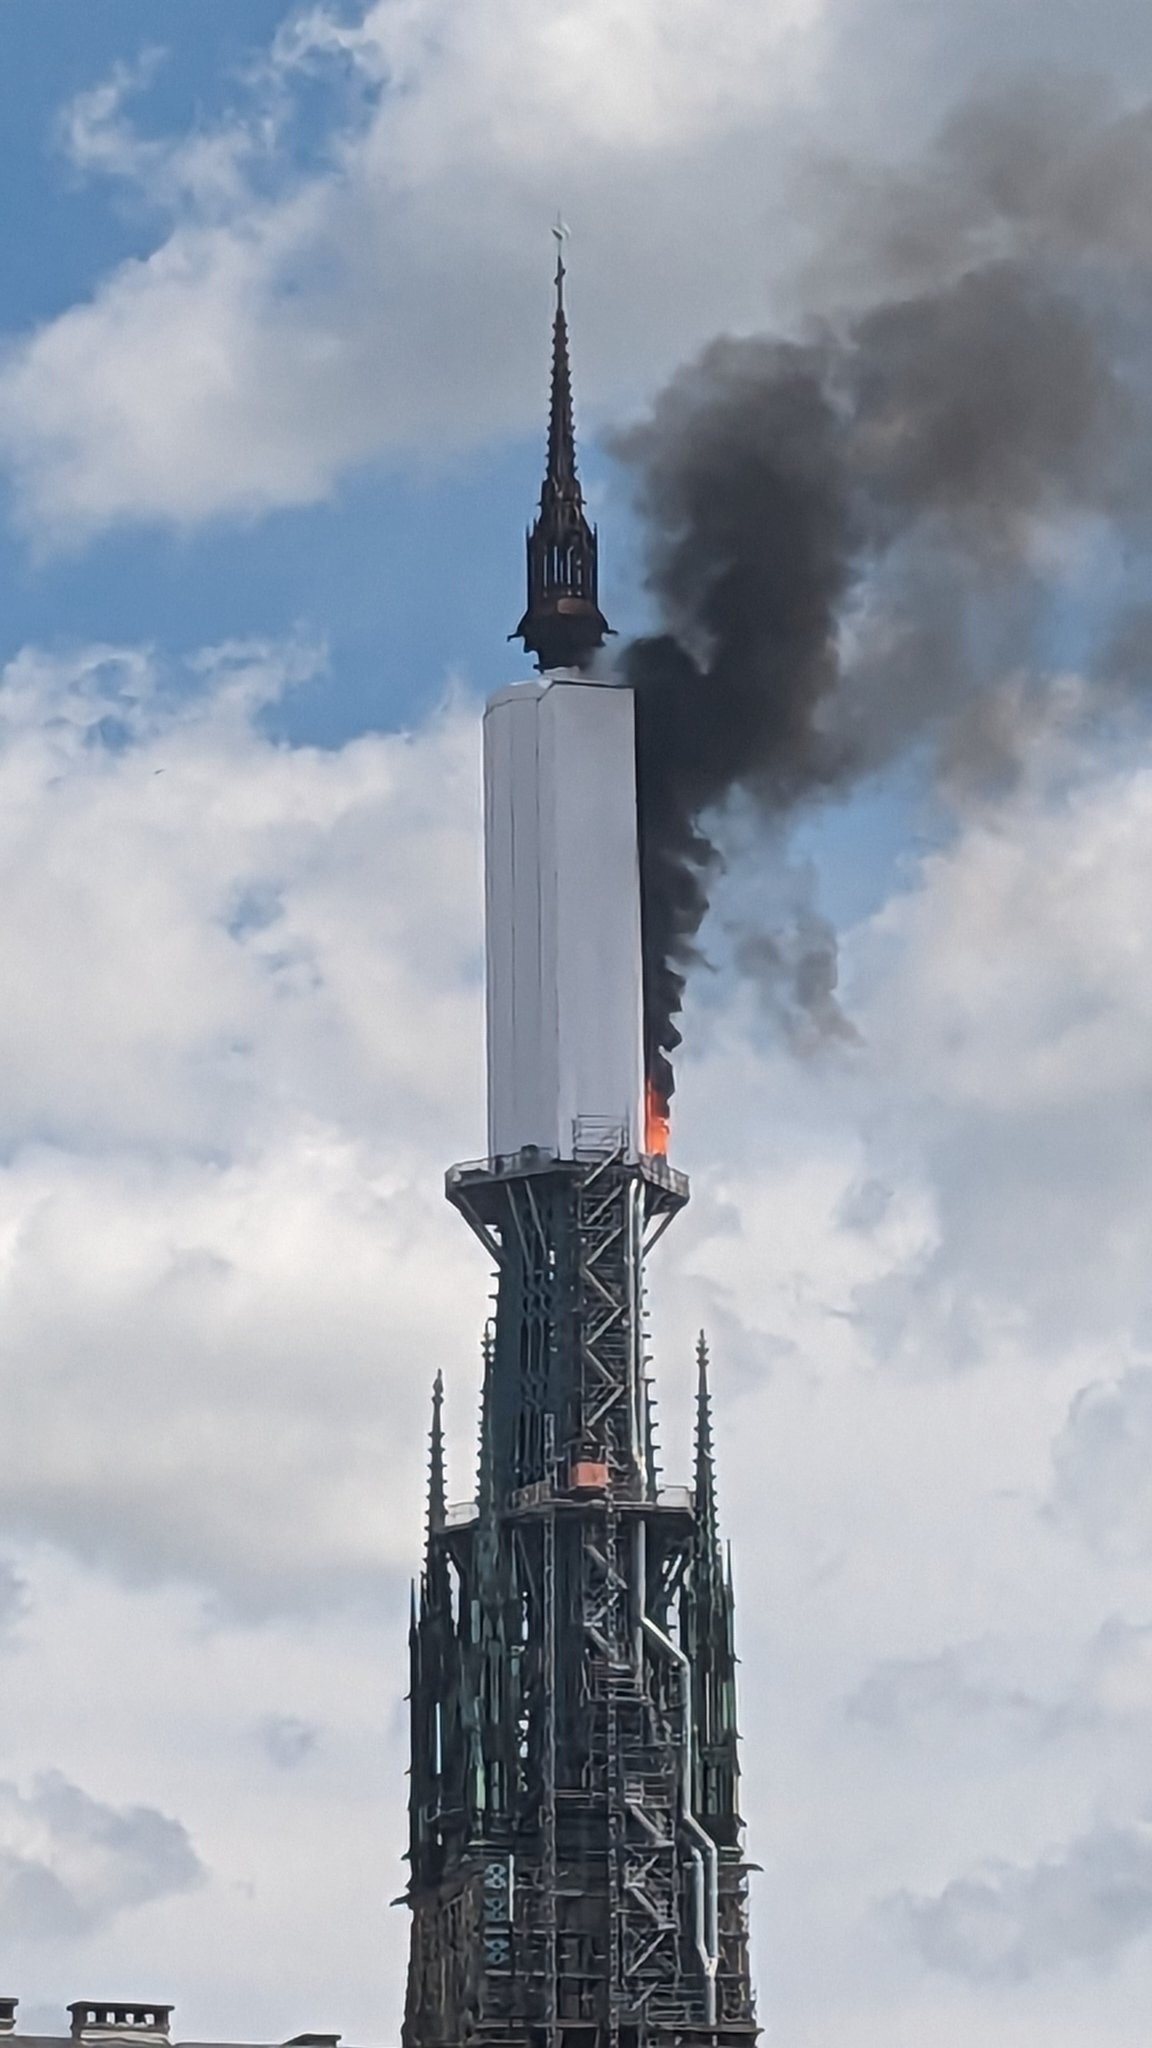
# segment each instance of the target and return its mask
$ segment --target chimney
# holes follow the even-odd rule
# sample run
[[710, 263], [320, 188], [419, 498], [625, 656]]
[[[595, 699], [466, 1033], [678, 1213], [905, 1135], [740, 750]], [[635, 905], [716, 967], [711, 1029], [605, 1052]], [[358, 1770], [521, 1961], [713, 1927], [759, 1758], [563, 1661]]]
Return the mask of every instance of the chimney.
[[15, 2030], [18, 1999], [0, 1997], [0, 2036], [11, 2035]]
[[153, 2003], [86, 2001], [75, 2001], [68, 2006], [73, 2040], [87, 2044], [135, 2041], [143, 2043], [169, 2044], [172, 2006]]

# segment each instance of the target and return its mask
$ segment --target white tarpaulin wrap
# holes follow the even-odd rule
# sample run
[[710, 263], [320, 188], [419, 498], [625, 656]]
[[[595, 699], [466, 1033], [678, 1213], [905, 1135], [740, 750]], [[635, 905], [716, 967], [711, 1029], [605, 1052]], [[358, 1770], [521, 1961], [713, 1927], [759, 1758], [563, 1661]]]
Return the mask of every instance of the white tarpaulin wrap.
[[489, 1151], [496, 1158], [532, 1145], [566, 1158], [601, 1131], [623, 1129], [631, 1158], [643, 1143], [642, 992], [633, 697], [627, 690], [575, 679], [509, 686], [489, 699], [484, 720]]

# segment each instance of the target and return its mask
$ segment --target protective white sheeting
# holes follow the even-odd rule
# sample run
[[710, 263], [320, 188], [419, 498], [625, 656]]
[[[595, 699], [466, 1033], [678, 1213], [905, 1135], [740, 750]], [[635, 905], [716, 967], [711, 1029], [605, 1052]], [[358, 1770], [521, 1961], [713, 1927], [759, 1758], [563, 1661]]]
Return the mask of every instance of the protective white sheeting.
[[642, 995], [633, 698], [630, 690], [574, 680], [512, 685], [491, 697], [484, 718], [489, 1153], [495, 1158], [533, 1145], [566, 1159], [601, 1132], [623, 1129], [630, 1157], [643, 1145]]

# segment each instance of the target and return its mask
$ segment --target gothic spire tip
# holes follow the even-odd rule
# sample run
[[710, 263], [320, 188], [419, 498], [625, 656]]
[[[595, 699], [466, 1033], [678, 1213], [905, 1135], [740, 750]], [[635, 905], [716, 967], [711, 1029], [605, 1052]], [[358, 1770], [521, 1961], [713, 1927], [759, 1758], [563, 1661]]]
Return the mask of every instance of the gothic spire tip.
[[710, 1541], [714, 1543], [716, 1538], [714, 1453], [709, 1380], [709, 1353], [705, 1334], [701, 1330], [697, 1344], [697, 1393], [695, 1459], [695, 1488], [697, 1509]]
[[698, 1428], [710, 1446], [711, 1438], [709, 1369], [710, 1359], [706, 1334], [701, 1330], [698, 1336], [696, 1352], [697, 1374], [697, 1406]]
[[429, 1441], [428, 1530], [429, 1534], [443, 1527], [446, 1510], [446, 1495], [443, 1422], [443, 1373], [438, 1369], [433, 1382], [431, 1427]]
[[584, 669], [611, 630], [598, 607], [598, 536], [586, 517], [577, 471], [564, 284], [566, 276], [563, 249], [568, 230], [559, 218], [552, 230], [557, 246], [551, 392], [546, 471], [542, 487], [538, 516], [527, 538], [527, 608], [512, 638], [521, 638], [527, 651], [535, 655], [540, 673], [562, 668]]

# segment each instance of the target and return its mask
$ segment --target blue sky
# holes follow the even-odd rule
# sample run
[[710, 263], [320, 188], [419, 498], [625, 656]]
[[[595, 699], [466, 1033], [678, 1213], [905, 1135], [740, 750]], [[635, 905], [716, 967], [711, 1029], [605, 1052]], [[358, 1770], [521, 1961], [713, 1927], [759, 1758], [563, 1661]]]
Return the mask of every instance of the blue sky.
[[72, 96], [103, 80], [117, 63], [134, 61], [146, 50], [164, 52], [141, 110], [145, 123], [163, 131], [213, 118], [235, 99], [239, 76], [261, 51], [285, 13], [279, 0], [238, 0], [227, 8], [196, 4], [166, 11], [162, 19], [148, 0], [103, 0], [81, 8], [59, 0], [32, 9], [6, 0], [0, 17], [5, 59], [0, 99], [3, 117], [5, 183], [18, 202], [6, 208], [3, 236], [5, 323], [10, 329], [47, 318], [92, 288], [109, 264], [124, 256], [148, 251], [155, 227], [144, 205], [114, 207], [105, 191], [89, 190], [68, 171], [59, 147], [59, 117]]
[[[540, 414], [536, 431], [492, 441], [479, 426], [481, 446], [383, 461], [371, 450], [336, 481], [323, 505], [276, 509], [261, 517], [218, 516], [179, 531], [145, 518], [48, 549], [10, 516], [0, 540], [0, 574], [7, 641], [67, 648], [97, 640], [150, 642], [177, 657], [214, 640], [298, 635], [328, 650], [325, 674], [277, 708], [277, 728], [289, 739], [332, 744], [367, 727], [401, 725], [427, 715], [451, 678], [484, 694], [518, 666], [506, 636], [522, 608], [522, 531], [532, 516], [541, 470], [548, 374], [548, 215], [542, 212], [537, 243], [524, 254], [539, 265], [539, 290], [524, 311], [537, 317], [525, 339], [537, 362], [525, 409]], [[212, 127], [250, 99], [251, 75], [286, 13], [280, 0], [240, 0], [232, 7], [189, 5], [158, 19], [148, 0], [122, 0], [80, 9], [51, 1], [46, 12], [9, 5], [3, 15], [2, 157], [5, 185], [21, 197], [6, 213], [0, 317], [10, 336], [34, 328], [93, 292], [109, 269], [152, 250], [161, 224], [145, 190], [79, 174], [62, 143], [62, 109], [123, 66], [147, 65], [132, 101], [134, 124], [141, 138]], [[586, 490], [606, 516], [603, 597], [620, 630], [635, 630], [646, 617], [635, 574], [626, 493], [588, 432], [581, 447]], [[273, 187], [323, 164], [335, 111], [348, 112], [343, 95], [304, 89], [276, 148]], [[68, 35], [51, 32], [53, 13]]]
[[[296, 694], [281, 712], [285, 734], [329, 745], [367, 726], [390, 726], [427, 715], [451, 674], [484, 691], [507, 673], [510, 657], [503, 638], [519, 614], [522, 576], [519, 536], [539, 485], [540, 435], [417, 471], [411, 462], [385, 471], [377, 461], [341, 482], [321, 508], [290, 509], [258, 521], [210, 520], [206, 528], [174, 534], [147, 522], [46, 555], [9, 526], [0, 543], [3, 612], [9, 649], [27, 639], [64, 648], [97, 640], [151, 642], [178, 656], [215, 640], [300, 634], [329, 650], [324, 678]], [[161, 25], [149, 0], [102, 0], [87, 8], [50, 1], [46, 9], [7, 4], [0, 18], [4, 55], [0, 94], [3, 182], [20, 203], [8, 205], [2, 247], [2, 322], [10, 335], [35, 326], [91, 292], [108, 269], [125, 258], [146, 256], [157, 236], [157, 217], [143, 195], [77, 176], [60, 145], [61, 112], [71, 98], [149, 51], [160, 55], [134, 106], [144, 134], [211, 125], [245, 97], [244, 75], [260, 58], [285, 13], [281, 0], [238, 0], [228, 7], [193, 5], [167, 11]], [[328, 137], [330, 107], [303, 97], [280, 169], [307, 164]], [[537, 336], [545, 394], [547, 333]]]

